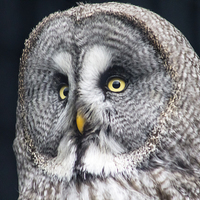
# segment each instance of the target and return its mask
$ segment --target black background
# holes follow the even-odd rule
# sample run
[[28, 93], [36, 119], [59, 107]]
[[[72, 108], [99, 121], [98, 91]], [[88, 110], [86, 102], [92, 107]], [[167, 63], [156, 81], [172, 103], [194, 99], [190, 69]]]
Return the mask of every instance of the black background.
[[[60, 10], [65, 10], [73, 6], [76, 6], [76, 1], [56, 0], [0, 0], [0, 78], [0, 199], [4, 200], [17, 199], [18, 195], [16, 164], [14, 154], [12, 149], [12, 145], [15, 135], [15, 122], [16, 120], [15, 115], [17, 98], [18, 78], [18, 66], [25, 40], [31, 31], [43, 17], [47, 16], [51, 13]], [[188, 39], [199, 56], [200, 54], [200, 0], [128, 0], [126, 1], [117, 1], [122, 2], [131, 3], [151, 10], [165, 18], [176, 26]], [[107, 2], [105, 1], [90, 1], [88, 0], [87, 3], [96, 3]]]

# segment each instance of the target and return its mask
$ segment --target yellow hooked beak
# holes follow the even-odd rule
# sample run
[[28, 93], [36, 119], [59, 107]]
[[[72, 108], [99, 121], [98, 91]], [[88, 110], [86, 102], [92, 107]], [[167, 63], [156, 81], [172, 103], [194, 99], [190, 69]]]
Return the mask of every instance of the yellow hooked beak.
[[77, 112], [76, 121], [77, 127], [80, 133], [83, 134], [84, 124], [85, 126], [85, 120], [83, 116], [80, 112]]

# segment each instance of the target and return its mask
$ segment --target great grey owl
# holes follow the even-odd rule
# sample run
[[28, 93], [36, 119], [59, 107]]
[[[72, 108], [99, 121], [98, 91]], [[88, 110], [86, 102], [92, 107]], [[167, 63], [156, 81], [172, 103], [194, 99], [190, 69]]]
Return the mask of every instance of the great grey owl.
[[16, 136], [14, 143], [14, 148], [17, 160], [19, 183], [19, 199], [31, 199], [112, 200], [195, 199], [200, 199], [200, 63], [199, 58], [184, 36], [172, 25], [164, 19], [148, 10], [128, 4], [114, 3], [105, 3], [101, 4], [82, 4], [63, 12], [57, 12], [47, 17], [33, 30], [25, 44], [25, 48], [20, 62], [19, 81], [19, 91], [17, 111]]

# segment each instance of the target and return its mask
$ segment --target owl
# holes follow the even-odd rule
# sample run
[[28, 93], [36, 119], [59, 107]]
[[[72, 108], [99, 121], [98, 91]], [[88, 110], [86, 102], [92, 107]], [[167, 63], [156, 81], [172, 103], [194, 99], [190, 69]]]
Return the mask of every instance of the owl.
[[133, 5], [112, 2], [100, 4], [82, 4], [63, 12], [57, 12], [43, 19], [32, 32], [26, 42], [20, 63], [16, 131], [16, 136], [13, 147], [16, 155], [19, 184], [19, 199], [88, 200], [167, 200], [200, 199], [200, 63], [199, 58], [185, 37], [171, 24], [153, 12]]

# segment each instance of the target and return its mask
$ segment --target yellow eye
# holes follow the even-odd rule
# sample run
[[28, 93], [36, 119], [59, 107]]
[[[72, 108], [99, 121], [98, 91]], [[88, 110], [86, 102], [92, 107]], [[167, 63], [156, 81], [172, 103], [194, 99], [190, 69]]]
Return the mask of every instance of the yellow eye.
[[60, 98], [63, 100], [68, 96], [69, 88], [67, 85], [63, 85], [65, 86], [62, 86], [59, 92]]
[[111, 78], [108, 83], [108, 89], [113, 92], [119, 92], [123, 91], [126, 85], [125, 81], [123, 79], [119, 78]]

